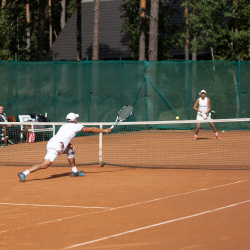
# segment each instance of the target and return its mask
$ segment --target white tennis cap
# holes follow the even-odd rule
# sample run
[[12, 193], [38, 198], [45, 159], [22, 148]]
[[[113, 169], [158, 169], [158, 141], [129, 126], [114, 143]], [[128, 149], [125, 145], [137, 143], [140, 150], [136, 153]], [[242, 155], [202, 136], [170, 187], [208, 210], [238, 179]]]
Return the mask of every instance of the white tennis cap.
[[70, 113], [66, 116], [66, 120], [74, 121], [75, 119], [79, 117], [79, 115], [74, 113]]
[[199, 94], [204, 93], [206, 94], [206, 91], [205, 90], [201, 90]]

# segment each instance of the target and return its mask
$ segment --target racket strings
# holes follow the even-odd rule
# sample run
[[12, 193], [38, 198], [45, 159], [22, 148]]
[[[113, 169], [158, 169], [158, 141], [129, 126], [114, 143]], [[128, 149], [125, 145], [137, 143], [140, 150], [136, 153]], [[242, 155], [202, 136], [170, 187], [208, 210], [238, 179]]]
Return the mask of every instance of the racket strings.
[[122, 120], [127, 118], [132, 114], [133, 108], [131, 105], [129, 105], [127, 106], [121, 110], [120, 114], [119, 115], [119, 119], [120, 119]]

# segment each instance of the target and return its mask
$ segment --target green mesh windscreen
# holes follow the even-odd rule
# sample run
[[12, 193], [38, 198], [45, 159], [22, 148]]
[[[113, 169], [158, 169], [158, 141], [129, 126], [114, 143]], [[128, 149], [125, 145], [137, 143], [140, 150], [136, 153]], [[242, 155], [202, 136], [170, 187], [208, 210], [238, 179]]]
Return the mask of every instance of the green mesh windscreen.
[[244, 118], [250, 116], [248, 109], [250, 102], [250, 62], [241, 63], [235, 62], [213, 61], [172, 61], [150, 62], [126, 61], [93, 61], [71, 62], [7, 62], [1, 61], [0, 66], [1, 102], [7, 115], [15, 115], [18, 122], [18, 116], [32, 113], [43, 114], [47, 113], [49, 119], [54, 122], [65, 121], [66, 113], [73, 112], [80, 114], [79, 122], [110, 122], [114, 120], [121, 107], [127, 104], [134, 105], [134, 112], [128, 121], [154, 121], [173, 120], [177, 115], [183, 120], [196, 119], [196, 113], [192, 108], [199, 95], [200, 90], [205, 89], [211, 101], [211, 109], [216, 111], [217, 118]]

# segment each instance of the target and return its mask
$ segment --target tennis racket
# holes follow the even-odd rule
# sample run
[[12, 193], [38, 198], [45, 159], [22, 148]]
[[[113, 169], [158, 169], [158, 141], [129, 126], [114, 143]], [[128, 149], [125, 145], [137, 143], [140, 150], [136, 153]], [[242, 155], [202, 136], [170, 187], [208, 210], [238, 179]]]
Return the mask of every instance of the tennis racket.
[[114, 123], [110, 128], [113, 129], [114, 127], [115, 126], [121, 122], [125, 120], [131, 116], [133, 111], [133, 106], [131, 105], [127, 105], [125, 106], [119, 111], [116, 119]]
[[210, 111], [208, 115], [208, 119], [215, 119], [216, 118], [216, 114], [215, 111]]
[[200, 113], [200, 114], [205, 120], [209, 120], [217, 118], [216, 117], [215, 111], [210, 111], [208, 114], [204, 113]]
[[205, 112], [199, 112], [198, 115], [200, 116], [205, 120], [207, 120], [208, 116]]

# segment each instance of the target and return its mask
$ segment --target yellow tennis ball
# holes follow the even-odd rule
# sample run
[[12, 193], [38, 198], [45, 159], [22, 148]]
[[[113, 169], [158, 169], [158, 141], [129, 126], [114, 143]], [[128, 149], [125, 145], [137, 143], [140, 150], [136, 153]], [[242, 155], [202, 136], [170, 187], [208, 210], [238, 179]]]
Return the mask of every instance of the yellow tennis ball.
[[224, 133], [226, 131], [223, 130], [222, 132]]
[[179, 116], [176, 116], [176, 120], [179, 120]]

